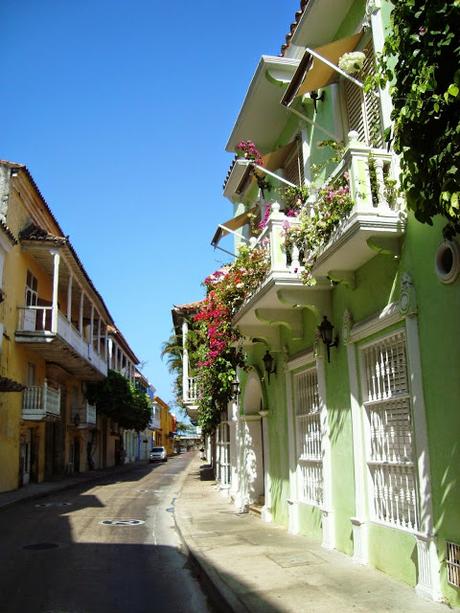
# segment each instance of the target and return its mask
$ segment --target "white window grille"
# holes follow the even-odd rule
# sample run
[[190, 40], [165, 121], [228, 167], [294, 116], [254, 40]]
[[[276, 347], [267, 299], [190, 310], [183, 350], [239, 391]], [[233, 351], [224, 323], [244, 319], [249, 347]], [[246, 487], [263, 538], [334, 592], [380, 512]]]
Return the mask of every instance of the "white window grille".
[[218, 479], [222, 485], [230, 485], [230, 428], [228, 422], [220, 422], [218, 429], [218, 439], [217, 444], [218, 460], [217, 464], [218, 474]]
[[460, 587], [460, 545], [451, 542], [447, 542], [447, 573], [448, 583], [458, 588]]
[[414, 460], [412, 415], [407, 372], [405, 341], [404, 332], [398, 332], [371, 345], [363, 348], [364, 402], [368, 426], [367, 459], [372, 485], [372, 499], [371, 504], [375, 519], [405, 529], [416, 530], [418, 525], [417, 512], [417, 492]]
[[[343, 83], [346, 107], [347, 111], [348, 131], [354, 130], [358, 132], [360, 141], [370, 146], [377, 147], [383, 147], [383, 138], [382, 121], [379, 97], [371, 92], [365, 92], [359, 87], [347, 79], [343, 79]], [[362, 70], [355, 77], [364, 82], [367, 77], [375, 74], [375, 55], [371, 41], [362, 51], [365, 53], [365, 59]]]
[[298, 469], [299, 501], [319, 506], [323, 503], [323, 479], [322, 440], [319, 393], [316, 368], [311, 368], [295, 376], [295, 409], [296, 443], [297, 463]]

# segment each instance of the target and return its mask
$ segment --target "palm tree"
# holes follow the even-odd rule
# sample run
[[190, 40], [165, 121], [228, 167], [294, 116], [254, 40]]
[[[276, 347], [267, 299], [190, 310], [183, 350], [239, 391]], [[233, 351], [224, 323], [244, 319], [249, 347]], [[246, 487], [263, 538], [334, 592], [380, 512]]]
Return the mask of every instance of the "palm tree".
[[169, 372], [174, 375], [174, 390], [176, 397], [176, 403], [181, 407], [183, 403], [182, 392], [182, 373], [183, 367], [182, 356], [183, 352], [181, 338], [179, 337], [173, 332], [168, 339], [162, 343], [161, 352], [161, 357], [162, 359], [166, 358], [167, 367]]

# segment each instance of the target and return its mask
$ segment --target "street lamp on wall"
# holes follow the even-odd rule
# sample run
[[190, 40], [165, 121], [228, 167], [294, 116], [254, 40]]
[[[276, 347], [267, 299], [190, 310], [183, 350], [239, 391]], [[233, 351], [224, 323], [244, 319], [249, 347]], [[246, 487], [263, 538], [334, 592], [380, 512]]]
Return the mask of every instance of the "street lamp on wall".
[[334, 327], [331, 323], [327, 318], [327, 316], [323, 316], [323, 320], [318, 328], [321, 338], [327, 349], [327, 353], [328, 363], [330, 362], [330, 347], [337, 347], [339, 339], [338, 335], [336, 335], [333, 341], [333, 331]]
[[270, 380], [270, 375], [272, 374], [276, 374], [276, 365], [275, 361], [273, 357], [270, 353], [268, 349], [267, 349], [263, 359], [265, 370], [267, 374], [268, 378], [268, 383]]
[[231, 388], [232, 398], [233, 400], [237, 400], [240, 393], [239, 381], [236, 378], [231, 384]]

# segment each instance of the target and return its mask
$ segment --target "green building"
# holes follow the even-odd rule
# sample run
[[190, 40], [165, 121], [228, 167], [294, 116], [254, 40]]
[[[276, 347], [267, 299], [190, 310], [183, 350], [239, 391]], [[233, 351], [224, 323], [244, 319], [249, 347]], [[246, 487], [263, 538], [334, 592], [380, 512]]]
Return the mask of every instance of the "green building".
[[[302, 533], [415, 587], [420, 595], [460, 606], [460, 345], [454, 340], [460, 337], [459, 244], [443, 240], [441, 218], [431, 227], [414, 220], [397, 188], [399, 158], [384, 144], [383, 130], [390, 125], [391, 101], [388, 91], [364, 92], [361, 82], [374, 71], [374, 54], [382, 49], [390, 7], [379, 2], [303, 0], [279, 56], [261, 56], [227, 145], [228, 152], [236, 152], [241, 141], [252, 141], [261, 155], [234, 158], [223, 191], [233, 205], [233, 217], [218, 227], [212, 243], [217, 247], [226, 234], [234, 233], [236, 248], [241, 242], [266, 251], [270, 269], [260, 287], [247, 298], [232, 320], [243, 338], [248, 367], [239, 371], [240, 393], [229, 405], [217, 430], [215, 452], [218, 477], [239, 508], [260, 510], [261, 520], [283, 524], [293, 533]], [[297, 230], [310, 227], [311, 239], [299, 243]]]

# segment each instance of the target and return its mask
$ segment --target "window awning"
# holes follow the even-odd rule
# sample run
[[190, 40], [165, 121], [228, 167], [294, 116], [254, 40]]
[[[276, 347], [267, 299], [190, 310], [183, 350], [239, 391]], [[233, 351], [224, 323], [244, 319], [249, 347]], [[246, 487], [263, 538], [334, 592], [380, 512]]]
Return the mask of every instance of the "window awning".
[[255, 213], [257, 211], [257, 207], [253, 207], [253, 208], [227, 221], [222, 224], [219, 224], [217, 229], [211, 242], [212, 247], [216, 247], [222, 238], [228, 234], [233, 233], [237, 230], [241, 228], [248, 223], [249, 223], [250, 215]]
[[[343, 54], [354, 51], [362, 37], [363, 33], [362, 31], [354, 35], [324, 45], [313, 50], [306, 47], [304, 55], [281, 101], [284, 106], [289, 106], [295, 98], [310, 92], [327, 86], [337, 80], [341, 72], [338, 66], [338, 61]], [[315, 56], [320, 56], [326, 61], [323, 61]], [[328, 62], [334, 66], [332, 66], [325, 62]]]
[[286, 160], [294, 150], [297, 145], [295, 140], [290, 143], [275, 150], [263, 156], [262, 155], [263, 163], [264, 167], [271, 171], [275, 171], [283, 167]]

